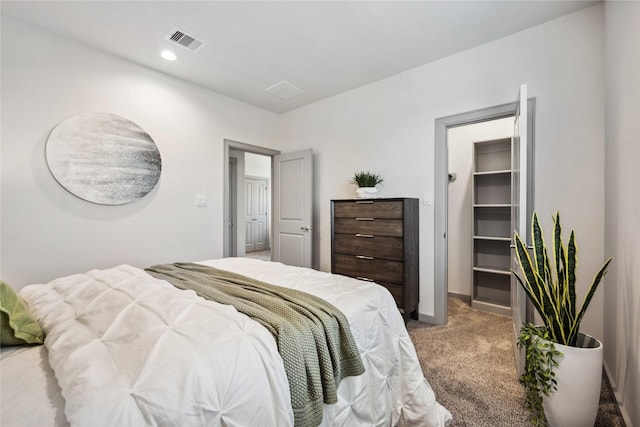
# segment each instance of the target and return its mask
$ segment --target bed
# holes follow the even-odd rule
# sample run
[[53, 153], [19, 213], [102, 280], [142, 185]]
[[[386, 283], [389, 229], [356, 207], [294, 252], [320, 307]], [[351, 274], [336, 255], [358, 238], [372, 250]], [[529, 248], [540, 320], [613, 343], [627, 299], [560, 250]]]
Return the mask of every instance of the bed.
[[[234, 307], [201, 298], [193, 291], [179, 289], [139, 268], [122, 265], [116, 267], [63, 277], [47, 284], [26, 286], [19, 293], [46, 333], [45, 346], [3, 347], [1, 367], [2, 383], [2, 426], [40, 426], [161, 425], [294, 426], [292, 396], [283, 361], [273, 336], [263, 325], [238, 312]], [[319, 424], [323, 426], [385, 426], [396, 425], [445, 426], [452, 416], [436, 401], [434, 393], [423, 375], [412, 343], [392, 297], [386, 289], [375, 284], [329, 273], [247, 258], [226, 258], [196, 263], [320, 297], [336, 307], [346, 317], [365, 372], [341, 378], [334, 403], [322, 405]]]

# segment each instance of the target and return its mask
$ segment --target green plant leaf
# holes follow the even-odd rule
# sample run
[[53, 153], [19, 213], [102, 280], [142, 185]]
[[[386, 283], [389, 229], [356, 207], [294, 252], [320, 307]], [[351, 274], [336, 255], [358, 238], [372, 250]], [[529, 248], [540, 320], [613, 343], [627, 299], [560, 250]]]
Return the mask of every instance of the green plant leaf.
[[[534, 257], [537, 267], [538, 271], [546, 272], [546, 262], [545, 264], [546, 254], [546, 250], [544, 242], [543, 233], [538, 220], [537, 214], [534, 213], [532, 223], [532, 232], [534, 247]], [[546, 273], [545, 274], [545, 281], [546, 279]]]
[[567, 251], [567, 288], [568, 294], [569, 314], [570, 318], [575, 318], [576, 310], [576, 277], [577, 253], [577, 246], [575, 242], [575, 235], [573, 230], [570, 235]]
[[381, 175], [367, 171], [355, 172], [351, 182], [356, 184], [360, 187], [374, 187], [378, 184], [382, 183], [383, 179]]
[[559, 213], [553, 216], [554, 224], [553, 243], [555, 272], [552, 271], [544, 240], [543, 231], [540, 226], [538, 216], [534, 214], [532, 222], [532, 234], [534, 243], [533, 261], [519, 235], [515, 234], [514, 239], [517, 257], [522, 273], [521, 277], [515, 270], [513, 273], [542, 318], [552, 341], [568, 345], [575, 345], [579, 330], [579, 325], [602, 277], [606, 271], [606, 266], [597, 274], [592, 285], [588, 290], [579, 312], [577, 312], [576, 298], [577, 247], [575, 233], [571, 231], [567, 248], [563, 244]]
[[[542, 312], [543, 308], [541, 290], [539, 284], [539, 280], [533, 268], [531, 260], [525, 245], [520, 237], [516, 232], [514, 238], [516, 253], [519, 265], [524, 274], [524, 280], [519, 280], [525, 291], [529, 294], [531, 299], [539, 306]], [[520, 277], [516, 274], [518, 278]]]
[[554, 343], [550, 340], [548, 328], [536, 326], [525, 322], [521, 327], [517, 342], [519, 348], [524, 348], [526, 357], [524, 371], [519, 381], [525, 386], [525, 406], [531, 413], [531, 419], [532, 425], [541, 426], [547, 426], [543, 405], [543, 396], [549, 396], [554, 393], [557, 387], [554, 370], [558, 366], [557, 358], [562, 354], [555, 349]]
[[613, 258], [609, 258], [603, 265], [594, 277], [583, 302], [580, 311], [576, 317], [574, 322], [571, 326], [571, 330], [572, 344], [568, 345], [575, 345], [578, 336], [579, 330], [579, 326], [582, 319], [599, 284], [606, 273], [609, 265]]

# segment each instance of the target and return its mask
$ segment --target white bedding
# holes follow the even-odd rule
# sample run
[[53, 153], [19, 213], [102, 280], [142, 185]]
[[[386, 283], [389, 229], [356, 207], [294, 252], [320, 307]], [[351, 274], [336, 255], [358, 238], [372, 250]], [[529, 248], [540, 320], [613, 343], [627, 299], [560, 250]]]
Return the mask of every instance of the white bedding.
[[[142, 270], [127, 265], [54, 280], [49, 285], [34, 285], [24, 288], [21, 293], [45, 330], [50, 361], [66, 402], [65, 413], [71, 425], [191, 425], [282, 426], [291, 425], [293, 420], [286, 375], [273, 338], [263, 327], [230, 307], [201, 299], [192, 292], [179, 290], [165, 282], [152, 278]], [[338, 403], [324, 406], [323, 426], [415, 425], [443, 426], [451, 415], [435, 401], [435, 396], [422, 374], [414, 349], [392, 297], [384, 288], [362, 281], [312, 270], [241, 258], [228, 258], [201, 263], [279, 285], [302, 290], [326, 299], [342, 311], [348, 319], [366, 370], [362, 376], [344, 378], [338, 390]], [[2, 385], [5, 390], [5, 363], [3, 359]], [[3, 409], [2, 426], [6, 422]], [[2, 394], [3, 408], [7, 402]]]
[[0, 387], [0, 426], [7, 427], [29, 427], [34, 426], [65, 427], [69, 425], [64, 414], [64, 400], [48, 360], [48, 352], [45, 345], [32, 346], [2, 347], [0, 371], [1, 378]]

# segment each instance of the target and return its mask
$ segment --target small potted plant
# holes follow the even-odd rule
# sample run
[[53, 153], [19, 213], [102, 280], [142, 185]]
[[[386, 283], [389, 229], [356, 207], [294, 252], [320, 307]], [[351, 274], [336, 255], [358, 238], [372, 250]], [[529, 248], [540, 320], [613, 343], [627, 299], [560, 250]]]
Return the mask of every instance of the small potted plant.
[[379, 174], [366, 171], [355, 172], [351, 182], [359, 186], [356, 192], [358, 198], [368, 198], [377, 197], [377, 190], [376, 185], [383, 182], [383, 178]]
[[595, 275], [580, 307], [576, 306], [576, 279], [577, 249], [574, 232], [571, 231], [567, 247], [562, 243], [560, 218], [557, 212], [554, 217], [553, 250], [553, 259], [549, 258], [537, 214], [533, 215], [532, 227], [534, 248], [532, 258], [529, 254], [525, 244], [517, 233], [514, 235], [516, 252], [522, 275], [512, 271], [543, 320], [543, 326], [523, 325], [518, 338], [518, 345], [525, 350], [525, 370], [520, 380], [526, 389], [526, 406], [532, 413], [531, 424], [570, 427], [594, 425], [598, 407], [602, 374], [602, 345], [600, 341], [579, 331], [581, 321], [592, 298], [611, 261], [610, 257]]

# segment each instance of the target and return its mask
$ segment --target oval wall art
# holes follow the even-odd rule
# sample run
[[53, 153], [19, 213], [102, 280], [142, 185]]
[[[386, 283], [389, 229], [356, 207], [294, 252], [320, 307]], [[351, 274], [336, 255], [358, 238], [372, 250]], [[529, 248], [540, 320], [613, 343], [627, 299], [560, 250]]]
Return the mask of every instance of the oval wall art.
[[67, 191], [80, 198], [90, 202], [106, 205], [121, 205], [135, 201], [143, 197], [153, 189], [159, 180], [161, 169], [161, 156], [153, 139], [141, 128], [130, 120], [114, 114], [104, 113], [83, 113], [69, 118], [57, 125], [49, 135], [46, 145], [46, 161], [53, 176]]

